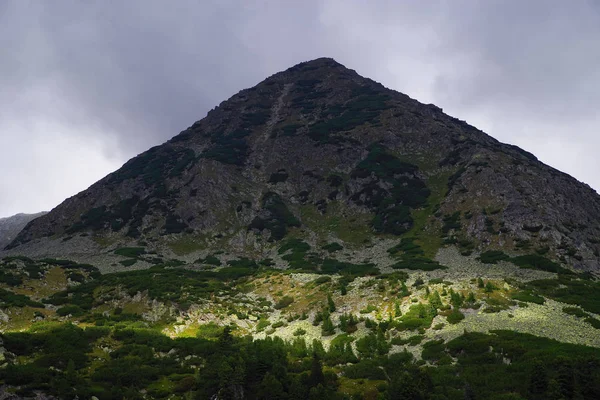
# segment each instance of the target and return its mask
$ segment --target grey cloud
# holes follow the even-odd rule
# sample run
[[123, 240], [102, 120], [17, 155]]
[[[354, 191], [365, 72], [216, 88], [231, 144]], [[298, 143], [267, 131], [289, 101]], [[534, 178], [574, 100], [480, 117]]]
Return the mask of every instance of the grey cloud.
[[[361, 73], [427, 103], [434, 102], [450, 113], [477, 125], [500, 140], [520, 144], [552, 164], [600, 189], [600, 179], [591, 173], [599, 169], [593, 149], [598, 144], [596, 111], [600, 102], [600, 45], [600, 20], [597, 2], [440, 0], [428, 2], [314, 0], [301, 2], [192, 0], [69, 1], [16, 0], [0, 2], [0, 136], [0, 216], [49, 208], [111, 171], [132, 156], [177, 134], [230, 95], [298, 62], [328, 55]], [[561, 144], [568, 139], [572, 156], [561, 154]]]

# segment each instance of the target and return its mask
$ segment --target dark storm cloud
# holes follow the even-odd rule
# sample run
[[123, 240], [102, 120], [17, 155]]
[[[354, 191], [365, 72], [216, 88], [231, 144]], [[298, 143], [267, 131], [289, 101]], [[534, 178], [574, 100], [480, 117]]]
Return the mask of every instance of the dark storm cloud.
[[541, 159], [599, 188], [595, 152], [600, 86], [600, 21], [597, 3], [580, 1], [444, 1], [418, 2], [317, 0], [311, 1], [99, 1], [41, 1], [16, 0], [0, 2], [0, 166], [3, 172], [0, 182], [0, 216], [51, 207], [113, 170], [130, 157], [177, 134], [230, 95], [300, 61], [330, 55], [347, 66], [422, 101], [436, 103], [452, 114], [469, 121], [501, 140], [519, 144], [536, 153]]

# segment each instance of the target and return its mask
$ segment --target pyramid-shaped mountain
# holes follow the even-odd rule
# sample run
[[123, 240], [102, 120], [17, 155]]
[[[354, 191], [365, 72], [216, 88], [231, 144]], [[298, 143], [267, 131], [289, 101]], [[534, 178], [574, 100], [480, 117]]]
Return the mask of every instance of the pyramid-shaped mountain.
[[11, 253], [49, 255], [110, 253], [116, 247], [143, 245], [160, 255], [196, 257], [216, 252], [258, 259], [270, 255], [285, 240], [300, 238], [318, 246], [332, 246], [348, 249], [348, 257], [358, 257], [376, 246], [379, 241], [407, 239], [400, 243], [416, 245], [423, 258], [433, 259], [439, 248], [455, 245], [464, 256], [473, 253], [535, 256], [556, 266], [600, 272], [600, 198], [592, 188], [538, 161], [533, 155], [517, 147], [501, 143], [463, 121], [444, 114], [438, 107], [421, 103], [366, 78], [326, 57], [297, 65], [231, 97], [171, 140], [131, 159], [124, 166], [28, 225], [6, 249]]

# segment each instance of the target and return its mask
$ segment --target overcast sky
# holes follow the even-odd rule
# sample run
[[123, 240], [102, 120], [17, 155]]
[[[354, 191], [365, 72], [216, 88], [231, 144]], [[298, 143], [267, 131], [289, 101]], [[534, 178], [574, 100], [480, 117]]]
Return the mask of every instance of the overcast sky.
[[0, 0], [0, 216], [51, 209], [123, 164], [127, 159], [177, 134], [229, 96], [299, 62], [327, 55], [362, 74], [426, 103], [435, 103], [449, 114], [464, 119], [503, 142], [516, 144], [538, 156], [542, 161], [600, 189], [600, 0], [470, 0], [422, 1], [280, 0], [274, 1], [182, 0], [77, 0]]

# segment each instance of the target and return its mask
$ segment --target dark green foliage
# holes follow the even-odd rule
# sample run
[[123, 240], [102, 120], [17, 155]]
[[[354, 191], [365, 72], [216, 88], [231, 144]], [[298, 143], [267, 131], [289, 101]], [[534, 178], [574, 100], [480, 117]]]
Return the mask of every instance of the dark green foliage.
[[390, 254], [401, 258], [401, 260], [391, 265], [392, 268], [397, 269], [422, 270], [429, 271], [439, 269], [445, 269], [446, 267], [442, 266], [436, 261], [427, 258], [423, 256], [424, 253], [422, 249], [418, 244], [414, 243], [415, 238], [403, 238], [399, 244], [387, 250]]
[[15, 275], [11, 273], [6, 273], [2, 271], [0, 271], [0, 283], [4, 283], [10, 286], [15, 287], [20, 285], [24, 282], [20, 276]]
[[137, 258], [142, 255], [146, 253], [144, 248], [142, 247], [123, 247], [115, 250], [114, 253], [115, 254], [130, 258]]
[[534, 269], [551, 272], [558, 273], [563, 273], [568, 274], [572, 273], [571, 271], [562, 267], [558, 264], [540, 255], [536, 254], [532, 254], [530, 255], [526, 255], [514, 257], [510, 259], [511, 262], [518, 266], [522, 268], [530, 269]]
[[324, 259], [321, 268], [321, 272], [327, 274], [334, 274], [338, 273], [344, 275], [353, 275], [358, 276], [373, 275], [377, 275], [380, 273], [374, 264], [354, 264], [346, 262], [342, 262], [334, 259]]
[[128, 179], [141, 178], [146, 185], [154, 185], [159, 183], [170, 177], [175, 177], [179, 176], [195, 162], [196, 158], [194, 151], [188, 148], [177, 148], [173, 146], [165, 145], [154, 147], [134, 158], [130, 160], [118, 170], [109, 176], [109, 183], [116, 185]]
[[344, 369], [344, 376], [345, 376], [351, 379], [362, 379], [381, 380], [385, 380], [386, 378], [384, 370], [381, 368], [380, 361], [371, 359], [361, 359], [358, 363], [348, 366]]
[[457, 309], [453, 309], [447, 316], [447, 321], [451, 324], [455, 324], [459, 322], [465, 318], [464, 314]]
[[17, 256], [7, 256], [2, 258], [2, 262], [3, 261], [7, 263], [13, 261], [22, 261], [25, 263], [34, 263], [35, 261], [28, 257], [20, 255], [15, 255]]
[[89, 310], [96, 301], [93, 294], [96, 288], [110, 288], [120, 287], [132, 296], [139, 292], [147, 292], [150, 298], [162, 301], [191, 302], [210, 297], [212, 293], [225, 289], [223, 282], [236, 279], [255, 274], [258, 268], [257, 264], [250, 259], [230, 260], [230, 266], [217, 271], [195, 271], [177, 268], [165, 268], [161, 266], [155, 266], [146, 270], [132, 271], [102, 275], [91, 281], [54, 294], [46, 301], [55, 305], [76, 305], [85, 310]]
[[[215, 160], [225, 164], [243, 166], [247, 158], [249, 149], [246, 138], [251, 132], [246, 129], [239, 129], [227, 135], [223, 134], [218, 134], [212, 135], [212, 146], [210, 147], [202, 153], [202, 157]], [[262, 117], [260, 114], [256, 119], [248, 117], [248, 123], [259, 122]]]
[[75, 272], [71, 272], [67, 274], [67, 278], [70, 280], [74, 282], [78, 282], [80, 283], [85, 281], [85, 276], [79, 273]]
[[221, 263], [220, 259], [213, 255], [209, 255], [203, 259], [198, 260], [198, 262], [199, 262], [210, 265], [219, 266], [221, 265]]
[[333, 242], [323, 246], [322, 245], [322, 249], [328, 251], [329, 253], [333, 253], [338, 251], [343, 250], [343, 246], [338, 243], [334, 242]]
[[499, 261], [501, 261], [509, 259], [510, 257], [503, 252], [502, 251], [492, 250], [491, 250], [483, 252], [479, 257], [479, 260], [484, 263], [491, 264], [495, 264]]
[[415, 238], [402, 238], [399, 244], [387, 250], [388, 253], [392, 255], [403, 254], [401, 255], [412, 257], [421, 257], [424, 253], [422, 249], [418, 244], [414, 243]]
[[149, 204], [148, 199], [141, 200], [138, 196], [134, 196], [131, 198], [122, 200], [118, 203], [108, 207], [104, 205], [99, 207], [93, 208], [82, 214], [80, 220], [67, 229], [67, 233], [74, 233], [86, 229], [90, 229], [95, 231], [109, 229], [113, 231], [118, 231], [125, 227], [130, 222], [130, 228], [127, 235], [133, 237], [140, 236], [137, 230], [141, 224], [142, 219], [149, 209]]
[[[60, 398], [95, 396], [108, 399], [132, 398], [144, 388], [152, 398], [165, 397], [174, 392], [195, 398], [211, 398], [218, 394], [231, 399], [235, 392], [245, 392], [248, 399], [344, 399], [337, 390], [336, 376], [323, 367], [323, 363], [339, 368], [345, 378], [360, 387], [360, 380], [390, 381], [385, 395], [392, 399], [422, 399], [465, 398], [499, 399], [514, 398], [549, 399], [557, 392], [563, 398], [600, 398], [600, 350], [588, 347], [561, 343], [548, 339], [507, 331], [495, 331], [491, 334], [467, 333], [445, 344], [442, 340], [432, 340], [423, 345], [422, 357], [436, 367], [418, 367], [409, 351], [388, 355], [390, 347], [381, 329], [356, 341], [359, 360], [351, 348], [353, 338], [345, 334], [334, 337], [327, 352], [318, 340], [310, 346], [300, 337], [289, 344], [278, 338], [256, 339], [232, 337], [229, 327], [207, 324], [200, 337], [172, 339], [156, 331], [147, 329], [81, 328], [68, 324], [54, 327], [23, 332], [3, 333], [2, 338], [4, 348], [22, 358], [19, 363], [8, 362], [7, 367], [0, 370], [0, 381], [4, 384], [21, 386], [23, 391], [37, 389]], [[107, 360], [96, 360], [93, 370], [89, 370], [91, 349], [101, 344], [100, 340], [109, 336], [114, 347]], [[161, 392], [154, 383], [158, 381], [169, 384], [173, 391]], [[417, 344], [424, 336], [417, 336], [405, 343], [394, 339], [395, 344]], [[458, 360], [456, 366], [448, 362], [450, 355]], [[157, 358], [158, 351], [165, 355]]]
[[484, 286], [484, 291], [487, 293], [491, 293], [495, 290], [499, 290], [498, 289], [496, 286], [495, 287], [491, 281], [487, 281], [485, 287]]
[[398, 262], [391, 265], [392, 268], [397, 269], [420, 270], [426, 271], [430, 271], [440, 269], [447, 269], [436, 261], [426, 258], [420, 257], [418, 258], [411, 258], [404, 260]]
[[577, 307], [564, 307], [563, 310], [565, 313], [579, 317], [586, 317], [590, 315], [581, 309]]
[[27, 306], [34, 307], [42, 307], [43, 309], [43, 304], [32, 300], [27, 296], [19, 294], [16, 294], [10, 291], [0, 288], [0, 307], [23, 307]]
[[273, 192], [267, 192], [263, 197], [262, 201], [263, 209], [268, 213], [268, 217], [264, 218], [257, 216], [252, 222], [249, 227], [249, 229], [256, 229], [260, 231], [266, 229], [271, 232], [270, 241], [277, 240], [281, 240], [286, 234], [289, 227], [300, 227], [300, 222], [288, 208], [279, 195]]
[[[365, 205], [375, 212], [375, 216], [372, 222], [374, 229], [378, 232], [400, 235], [406, 232], [412, 225], [413, 221], [409, 209], [420, 207], [425, 205], [431, 192], [417, 175], [418, 169], [415, 165], [403, 162], [394, 156], [386, 152], [385, 148], [379, 145], [374, 145], [365, 159], [358, 164], [351, 174], [352, 177], [362, 179], [371, 177], [371, 181], [364, 184], [363, 188], [350, 198], [359, 205]], [[392, 185], [390, 189], [383, 189], [378, 181], [382, 181]]]
[[278, 250], [278, 254], [283, 254], [287, 252], [287, 251], [291, 251], [291, 253], [305, 253], [309, 251], [311, 247], [305, 242], [303, 240], [294, 238], [295, 239], [290, 239], [285, 242]]
[[[453, 356], [458, 357], [458, 367], [462, 370], [461, 375], [478, 398], [498, 398], [499, 394], [519, 393], [519, 398], [538, 399], [561, 398], [596, 398], [600, 393], [600, 375], [591, 372], [600, 365], [600, 351], [588, 347], [561, 343], [553, 340], [509, 331], [494, 331], [492, 335], [469, 333], [447, 343], [446, 350]], [[550, 381], [555, 381], [555, 388], [564, 394], [553, 398]], [[512, 364], [507, 365], [502, 362], [503, 357], [510, 359]]]
[[573, 279], [568, 276], [559, 276], [559, 279], [548, 279], [529, 282], [529, 285], [534, 288], [541, 294], [547, 297], [563, 302], [580, 306], [585, 310], [598, 314], [600, 314], [600, 282], [576, 279]]
[[182, 232], [189, 227], [180, 217], [174, 214], [169, 214], [166, 218], [163, 228], [165, 234], [177, 234]]
[[447, 215], [443, 217], [443, 223], [442, 232], [446, 235], [452, 230], [459, 230], [463, 227], [462, 226], [460, 222], [460, 211], [458, 211], [450, 215]]
[[334, 334], [335, 332], [335, 327], [332, 322], [329, 313], [327, 313], [323, 319], [323, 323], [321, 328], [321, 332], [322, 336], [329, 336]]
[[277, 302], [274, 306], [275, 309], [282, 309], [287, 307], [293, 303], [294, 302], [294, 298], [290, 296], [284, 296], [278, 301]]
[[437, 314], [437, 310], [430, 305], [419, 304], [411, 305], [409, 310], [402, 316], [397, 324], [397, 328], [401, 330], [415, 330], [421, 328], [429, 328], [434, 318]]
[[415, 174], [418, 170], [417, 166], [402, 161], [387, 152], [385, 148], [379, 145], [374, 145], [365, 159], [363, 160], [356, 166], [351, 175], [354, 178], [366, 178], [372, 175], [386, 181], [393, 181], [398, 175], [407, 174]]
[[309, 137], [314, 140], [320, 143], [334, 143], [340, 138], [331, 135], [339, 132], [350, 131], [357, 127], [366, 123], [375, 123], [379, 122], [378, 117], [383, 110], [391, 107], [386, 103], [390, 96], [379, 91], [366, 86], [355, 88], [353, 94], [353, 98], [345, 104], [336, 106], [331, 106], [322, 114], [322, 118], [317, 122], [309, 127]]
[[445, 350], [444, 339], [438, 340], [433, 340], [423, 343], [422, 358], [429, 361], [436, 361], [440, 359], [445, 354]]
[[550, 249], [548, 246], [544, 246], [546, 247], [539, 248], [535, 250], [537, 254], [542, 255], [544, 255], [548, 253]]
[[286, 241], [278, 250], [279, 254], [289, 253], [282, 256], [282, 258], [288, 262], [290, 267], [294, 269], [305, 269], [309, 270], [314, 268], [312, 264], [306, 260], [307, 254], [311, 247], [307, 243], [300, 239], [293, 238]]
[[529, 302], [537, 304], [544, 304], [545, 300], [544, 297], [538, 295], [530, 291], [521, 291], [511, 295], [511, 299], [523, 302]]
[[334, 302], [330, 293], [328, 293], [327, 298], [328, 308], [329, 312], [334, 312], [336, 311], [336, 307]]
[[296, 133], [298, 129], [303, 127], [303, 125], [299, 124], [288, 124], [281, 127], [281, 136], [294, 136]]
[[134, 265], [139, 260], [135, 259], [129, 259], [120, 261], [119, 260], [119, 264], [123, 265], [124, 267], [128, 267]]
[[275, 173], [271, 174], [268, 182], [271, 183], [275, 184], [280, 182], [284, 182], [288, 179], [289, 175], [285, 170], [280, 170]]
[[388, 353], [391, 347], [391, 346], [387, 341], [382, 331], [378, 331], [377, 333], [371, 333], [368, 335], [361, 338], [356, 341], [356, 349], [359, 354], [362, 358], [371, 358], [377, 356], [382, 356]]
[[328, 351], [325, 356], [325, 360], [328, 365], [338, 365], [342, 364], [354, 363], [359, 362], [352, 348], [351, 344], [354, 339], [353, 337], [343, 334], [335, 337], [331, 342], [330, 347]]
[[197, 337], [207, 339], [216, 339], [220, 337], [223, 333], [224, 328], [211, 321], [210, 323], [200, 325], [197, 332]]
[[332, 280], [330, 276], [321, 276], [313, 281], [314, 284], [316, 285], [320, 285], [322, 284], [331, 282]]
[[419, 344], [423, 341], [424, 337], [425, 336], [419, 335], [415, 335], [406, 339], [402, 339], [399, 337], [393, 338], [391, 342], [394, 345], [404, 345], [409, 344], [407, 345], [415, 346]]
[[448, 192], [450, 192], [456, 183], [460, 178], [465, 171], [466, 173], [466, 168], [464, 167], [460, 167], [457, 171], [448, 178], [448, 182], [447, 184], [448, 188]]
[[441, 309], [443, 306], [443, 304], [440, 296], [438, 292], [436, 291], [434, 291], [429, 297], [429, 302], [431, 306], [437, 309]]
[[358, 321], [354, 315], [344, 313], [346, 314], [344, 314], [340, 316], [340, 320], [339, 327], [342, 332], [348, 333], [352, 333], [356, 331], [357, 327]]
[[76, 305], [68, 305], [57, 309], [56, 312], [59, 316], [63, 316], [72, 315], [73, 317], [77, 317], [82, 315], [86, 312], [82, 308]]
[[332, 187], [337, 187], [341, 186], [344, 180], [341, 176], [333, 174], [331, 175], [329, 175], [326, 180]]
[[242, 126], [245, 128], [251, 128], [265, 124], [268, 121], [270, 114], [268, 111], [256, 111], [256, 112], [244, 114], [242, 116]]

